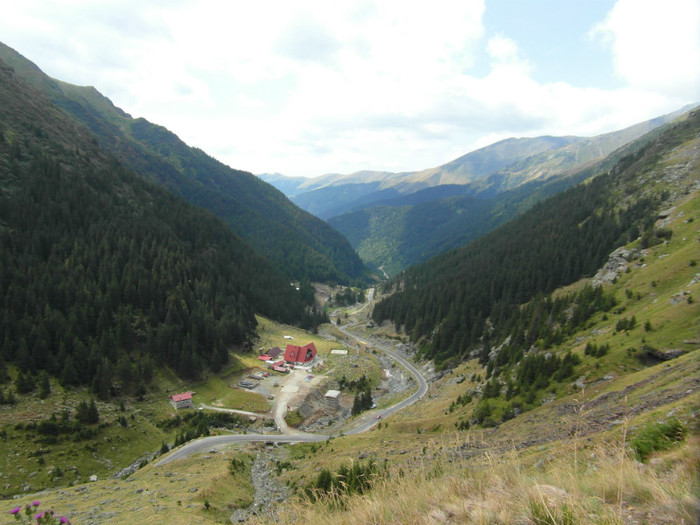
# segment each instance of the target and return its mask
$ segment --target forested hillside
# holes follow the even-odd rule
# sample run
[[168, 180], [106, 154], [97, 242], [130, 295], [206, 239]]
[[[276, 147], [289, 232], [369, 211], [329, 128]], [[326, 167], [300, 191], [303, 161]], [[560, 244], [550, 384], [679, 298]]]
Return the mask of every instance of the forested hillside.
[[94, 132], [101, 146], [142, 177], [162, 185], [192, 203], [212, 211], [290, 279], [313, 281], [348, 282], [363, 278], [365, 272], [363, 264], [346, 239], [326, 223], [297, 207], [275, 188], [249, 173], [229, 168], [198, 149], [189, 147], [170, 131], [141, 118], [135, 119], [114, 105], [94, 88], [76, 86], [51, 79], [35, 65], [8, 47], [0, 43], [0, 57], [16, 70], [17, 74], [27, 80], [50, 98], [52, 102]]
[[33, 375], [42, 369], [58, 377], [64, 385], [90, 385], [95, 392], [105, 397], [115, 381], [132, 390], [148, 383], [155, 366], [169, 365], [177, 373], [191, 378], [207, 367], [217, 369], [229, 359], [229, 350], [245, 346], [255, 332], [255, 313], [311, 328], [316, 318], [306, 306], [314, 300], [289, 285], [289, 281], [212, 214], [190, 205], [163, 189], [144, 180], [100, 148], [98, 139], [51, 104], [46, 97], [17, 77], [12, 69], [0, 61], [0, 375], [5, 379], [4, 363], [15, 362], [23, 374]]
[[[540, 201], [573, 186], [598, 173], [609, 170], [619, 159], [636, 151], [657, 136], [671, 116], [667, 116], [614, 133], [588, 139], [579, 139], [560, 148], [527, 157], [497, 172], [469, 184], [436, 186], [405, 195], [385, 199], [373, 206], [368, 203], [351, 212], [331, 218], [327, 222], [347, 237], [362, 259], [369, 267], [375, 269], [381, 266], [390, 277], [410, 266], [421, 263], [439, 254], [466, 244], [514, 218]], [[653, 129], [641, 137], [621, 147], [606, 157], [572, 169], [564, 169], [577, 163], [573, 160], [579, 156], [584, 159], [595, 158], [594, 151], [605, 151], [637, 135], [641, 129]], [[558, 168], [563, 170], [554, 176], [540, 178], [519, 184], [514, 183], [534, 171], [554, 173]], [[484, 156], [475, 154], [472, 163]], [[378, 192], [370, 197], [379, 196]]]
[[[387, 289], [395, 292], [375, 306], [373, 316], [376, 322], [391, 320], [415, 341], [421, 341], [424, 355], [443, 364], [464, 358], [475, 349], [488, 355], [491, 341], [518, 332], [522, 337], [513, 339], [511, 351], [502, 353], [504, 359], [517, 362], [533, 340], [556, 341], [558, 330], [566, 330], [566, 316], [560, 319], [556, 313], [573, 307], [583, 312], [589, 308], [593, 291], [583, 297], [571, 297], [563, 307], [545, 296], [556, 288], [593, 274], [603, 263], [613, 249], [640, 237], [645, 244], [662, 241], [666, 232], [654, 228], [658, 209], [668, 196], [669, 185], [658, 182], [669, 176], [664, 170], [666, 159], [676, 147], [688, 141], [696, 141], [700, 130], [700, 111], [695, 111], [685, 120], [668, 129], [636, 152], [620, 159], [610, 171], [538, 204], [525, 214], [464, 248], [447, 253], [402, 273], [389, 283]], [[674, 184], [688, 190], [697, 180], [697, 154], [692, 162], [672, 174]], [[537, 316], [528, 318], [520, 306], [536, 297], [543, 307], [535, 309]], [[593, 302], [595, 311], [610, 306], [610, 300], [600, 297]], [[516, 326], [524, 326], [526, 330], [517, 332]]]

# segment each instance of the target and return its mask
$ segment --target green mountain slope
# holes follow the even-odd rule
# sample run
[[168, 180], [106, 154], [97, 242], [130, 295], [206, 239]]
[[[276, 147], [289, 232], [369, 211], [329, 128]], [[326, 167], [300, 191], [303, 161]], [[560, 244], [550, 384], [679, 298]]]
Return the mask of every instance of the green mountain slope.
[[197, 149], [189, 147], [171, 132], [144, 119], [135, 119], [115, 106], [92, 87], [78, 87], [49, 78], [32, 63], [8, 47], [0, 44], [0, 59], [6, 60], [18, 73], [47, 95], [54, 103], [93, 131], [103, 147], [143, 177], [163, 185], [188, 201], [211, 211], [221, 218], [262, 255], [293, 279], [347, 282], [360, 278], [364, 272], [363, 264], [347, 241], [327, 224], [294, 205], [280, 192], [249, 173], [229, 168]]
[[[373, 315], [376, 322], [391, 320], [417, 341], [422, 341], [425, 356], [443, 363], [466, 356], [477, 346], [488, 355], [488, 341], [512, 330], [513, 323], [526, 323], [518, 306], [595, 272], [614, 248], [640, 238], [641, 248], [665, 238], [666, 232], [654, 226], [658, 209], [681, 192], [694, 192], [697, 197], [698, 163], [697, 144], [700, 128], [700, 111], [695, 111], [636, 152], [620, 159], [610, 171], [536, 205], [525, 214], [465, 247], [439, 256], [398, 276], [389, 284], [396, 292], [375, 306]], [[531, 330], [508, 359], [517, 362], [536, 332]], [[556, 339], [555, 323], [550, 323], [540, 337]], [[680, 165], [674, 160], [682, 149], [684, 161]], [[555, 315], [551, 312], [539, 318], [544, 320]], [[593, 308], [602, 308], [595, 298]], [[584, 299], [571, 298], [572, 304]]]
[[[191, 378], [207, 367], [217, 369], [228, 360], [230, 349], [246, 346], [255, 332], [255, 313], [310, 327], [315, 323], [300, 293], [289, 285], [289, 280], [209, 212], [193, 206], [133, 173], [99, 146], [98, 139], [15, 74], [12, 69], [0, 61], [0, 363], [14, 362], [23, 373], [34, 374], [42, 369], [60, 378], [65, 386], [85, 384], [104, 397], [117, 379], [128, 389], [148, 382], [154, 366], [168, 365], [180, 374]], [[3, 366], [0, 381], [6, 380]]]
[[[637, 150], [660, 133], [668, 117], [664, 117], [655, 122], [651, 121], [608, 136], [577, 140], [557, 149], [528, 157], [511, 165], [506, 169], [467, 185], [441, 185], [385, 200], [373, 206], [364, 206], [354, 211], [329, 219], [331, 225], [346, 236], [366, 264], [375, 269], [381, 266], [391, 277], [411, 265], [423, 262], [440, 253], [465, 245], [518, 215], [545, 198], [571, 187], [596, 173], [610, 169], [620, 158]], [[576, 168], [566, 170], [566, 166], [576, 164], [574, 157], [589, 159], [606, 150], [612, 144], [625, 144], [603, 159], [587, 162]], [[531, 181], [525, 176], [535, 167], [541, 171], [542, 176]], [[628, 138], [636, 136], [641, 129], [653, 130], [625, 145]]]

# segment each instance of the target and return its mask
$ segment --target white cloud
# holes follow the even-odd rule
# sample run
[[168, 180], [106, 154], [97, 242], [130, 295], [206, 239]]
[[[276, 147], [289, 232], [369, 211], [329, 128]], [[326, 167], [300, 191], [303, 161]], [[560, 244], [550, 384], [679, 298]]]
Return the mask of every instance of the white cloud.
[[593, 29], [592, 35], [599, 37], [612, 49], [616, 74], [631, 86], [658, 92], [689, 100], [700, 100], [699, 84], [700, 80], [700, 3], [696, 0], [619, 0], [606, 18]]
[[50, 75], [76, 84], [93, 85], [126, 111], [168, 127], [186, 141], [234, 167], [255, 172], [276, 171], [296, 176], [370, 169], [401, 171], [437, 166], [493, 139], [544, 134], [594, 134], [617, 129], [674, 109], [698, 97], [699, 74], [697, 4], [671, 0], [655, 11], [656, 2], [620, 0], [592, 33], [610, 48], [618, 73], [628, 85], [619, 89], [583, 88], [561, 82], [541, 83], [532, 78], [539, 57], [525, 55], [513, 36], [484, 28], [484, 0], [414, 2], [379, 0], [326, 2], [320, 0], [233, 2], [224, 0], [139, 2], [128, 0], [95, 3], [91, 1], [28, 0], [16, 3], [0, 23], [2, 40], [35, 62]]
[[487, 45], [487, 51], [490, 57], [497, 63], [506, 63], [518, 61], [518, 50], [516, 42], [509, 38], [501, 35], [490, 38]]

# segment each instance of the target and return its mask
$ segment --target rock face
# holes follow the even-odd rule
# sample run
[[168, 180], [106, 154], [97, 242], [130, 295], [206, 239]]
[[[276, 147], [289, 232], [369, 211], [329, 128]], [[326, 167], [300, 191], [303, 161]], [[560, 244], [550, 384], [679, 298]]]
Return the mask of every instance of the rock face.
[[337, 399], [326, 398], [318, 389], [312, 389], [308, 394], [301, 405], [298, 409], [299, 412], [304, 419], [308, 418], [314, 414], [321, 412], [327, 415], [337, 413], [341, 408]]
[[620, 247], [611, 253], [608, 260], [601, 270], [598, 271], [592, 280], [592, 286], [598, 286], [605, 284], [611, 284], [622, 272], [626, 270], [629, 262], [640, 257], [641, 253], [636, 249], [628, 249], [624, 247]]
[[653, 358], [662, 361], [666, 361], [677, 358], [686, 353], [686, 351], [681, 349], [669, 349], [665, 348], [661, 349], [657, 349], [646, 345], [643, 348], [644, 353]]

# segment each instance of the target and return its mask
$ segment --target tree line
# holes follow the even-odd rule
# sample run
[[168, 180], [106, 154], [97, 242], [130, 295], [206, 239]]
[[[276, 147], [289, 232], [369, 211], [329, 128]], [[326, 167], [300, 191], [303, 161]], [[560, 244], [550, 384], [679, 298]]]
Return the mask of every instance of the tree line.
[[15, 97], [33, 98], [25, 86], [11, 84], [2, 70], [0, 78], [0, 121], [4, 127], [0, 146], [0, 381], [7, 380], [7, 363], [15, 363], [22, 374], [36, 376], [43, 370], [59, 379], [66, 386], [87, 385], [101, 398], [122, 391], [138, 392], [151, 380], [155, 367], [168, 366], [183, 377], [194, 378], [205, 369], [219, 370], [228, 360], [230, 350], [247, 348], [256, 331], [255, 313], [311, 329], [324, 317], [313, 309], [307, 285], [300, 291], [214, 216], [143, 180], [111, 157], [59, 113], [38, 103], [16, 102]]
[[[623, 205], [618, 205], [609, 189], [614, 186], [615, 173], [607, 173], [538, 204], [518, 218], [465, 247], [442, 255], [402, 273], [387, 284], [387, 291], [394, 292], [376, 305], [373, 312], [375, 323], [390, 320], [415, 341], [421, 341], [424, 356], [444, 365], [451, 360], [462, 359], [487, 336], [507, 334], [521, 305], [539, 296], [543, 298], [557, 288], [595, 273], [612, 249], [637, 237], [654, 219], [653, 210], [661, 197], [652, 195], [630, 199]], [[558, 337], [555, 332], [547, 337]]]

